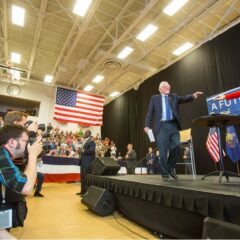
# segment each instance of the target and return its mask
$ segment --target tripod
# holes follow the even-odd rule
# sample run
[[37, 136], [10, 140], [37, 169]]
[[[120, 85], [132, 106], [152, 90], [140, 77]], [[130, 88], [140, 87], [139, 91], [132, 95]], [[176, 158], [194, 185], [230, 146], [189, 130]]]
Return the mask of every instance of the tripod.
[[220, 115], [204, 116], [194, 120], [193, 121], [194, 124], [203, 127], [201, 126], [210, 127], [216, 127], [217, 131], [218, 144], [219, 152], [219, 170], [217, 171], [211, 172], [205, 175], [202, 179], [203, 181], [207, 176], [219, 175], [219, 177], [218, 182], [221, 183], [222, 181], [222, 177], [225, 176], [227, 180], [229, 180], [229, 176], [233, 176], [240, 177], [240, 175], [237, 174], [233, 172], [225, 171], [223, 160], [222, 146], [221, 137], [221, 130], [226, 128], [226, 126], [233, 125], [238, 125], [240, 124], [240, 120], [239, 116], [231, 115], [224, 115], [218, 114]]

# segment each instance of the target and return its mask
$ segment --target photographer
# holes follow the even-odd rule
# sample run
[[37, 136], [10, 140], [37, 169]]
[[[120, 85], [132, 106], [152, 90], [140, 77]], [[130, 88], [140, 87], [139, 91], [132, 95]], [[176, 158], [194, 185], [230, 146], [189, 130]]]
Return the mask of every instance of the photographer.
[[[22, 226], [27, 213], [27, 209], [25, 200], [23, 195], [31, 195], [35, 184], [37, 172], [36, 170], [37, 160], [37, 156], [42, 152], [42, 146], [41, 137], [38, 137], [33, 145], [30, 145], [28, 142], [29, 137], [27, 132], [25, 128], [21, 126], [15, 125], [4, 125], [4, 127], [0, 129], [0, 174], [1, 192], [0, 196], [1, 210], [4, 206], [4, 199], [6, 203], [5, 205], [12, 210], [12, 227]], [[24, 172], [20, 171], [13, 163], [13, 159], [18, 158], [23, 156], [26, 148], [27, 146], [28, 154], [28, 161], [25, 168]]]
[[[34, 122], [30, 121], [27, 121], [27, 119], [28, 115], [22, 112], [16, 111], [12, 111], [7, 113], [4, 119], [4, 124], [14, 124], [19, 125], [26, 128], [28, 130], [29, 140], [31, 144], [35, 142], [37, 135], [41, 135], [43, 130], [39, 130], [39, 129], [38, 125]], [[42, 185], [44, 181], [44, 176], [41, 172], [37, 172], [37, 179], [36, 190], [34, 194], [35, 197], [44, 197], [44, 195], [42, 195], [40, 191], [41, 191]], [[24, 171], [27, 161], [27, 153], [25, 153], [26, 156], [24, 156], [20, 158], [14, 159], [14, 164], [22, 171]], [[41, 132], [40, 133], [40, 134], [37, 133]]]
[[24, 127], [26, 127], [29, 132], [30, 137], [36, 137], [36, 134], [38, 130], [38, 125], [36, 123], [32, 122], [31, 123], [27, 125], [27, 119], [28, 115], [22, 112], [16, 111], [12, 111], [7, 113], [4, 119], [4, 125], [13, 124], [20, 125]]

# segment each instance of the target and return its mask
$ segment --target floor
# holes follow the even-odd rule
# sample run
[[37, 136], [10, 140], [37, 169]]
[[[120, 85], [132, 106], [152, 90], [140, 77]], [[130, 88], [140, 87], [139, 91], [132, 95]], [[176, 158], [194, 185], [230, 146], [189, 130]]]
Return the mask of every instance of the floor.
[[79, 191], [79, 184], [73, 183], [69, 184], [63, 183], [64, 184], [56, 183], [45, 183], [42, 192], [45, 197], [41, 198], [31, 197], [27, 198], [28, 206], [28, 214], [24, 228], [11, 229], [11, 234], [18, 239], [158, 239], [144, 228], [125, 218], [119, 213], [115, 212], [113, 216], [100, 217], [87, 209], [80, 201], [80, 197], [74, 194]]

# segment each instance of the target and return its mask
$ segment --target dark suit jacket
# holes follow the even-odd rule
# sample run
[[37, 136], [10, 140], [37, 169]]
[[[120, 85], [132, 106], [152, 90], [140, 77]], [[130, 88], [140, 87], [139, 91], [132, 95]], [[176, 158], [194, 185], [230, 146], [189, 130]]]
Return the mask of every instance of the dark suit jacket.
[[89, 138], [86, 143], [85, 143], [83, 147], [83, 151], [81, 155], [81, 167], [89, 167], [92, 161], [95, 157], [95, 153], [96, 143], [90, 138]]
[[[151, 128], [152, 124], [153, 124], [153, 131], [155, 135], [157, 134], [160, 128], [160, 121], [162, 118], [162, 96], [163, 95], [159, 94], [151, 97], [151, 98], [147, 114], [145, 124], [145, 126]], [[179, 130], [181, 130], [180, 118], [178, 105], [184, 103], [193, 101], [195, 99], [193, 95], [182, 96], [178, 96], [175, 94], [169, 94], [170, 104], [172, 111], [174, 117], [178, 126]]]
[[127, 160], [133, 161], [136, 162], [137, 160], [137, 155], [134, 149], [132, 149], [128, 154], [127, 152], [128, 156]]

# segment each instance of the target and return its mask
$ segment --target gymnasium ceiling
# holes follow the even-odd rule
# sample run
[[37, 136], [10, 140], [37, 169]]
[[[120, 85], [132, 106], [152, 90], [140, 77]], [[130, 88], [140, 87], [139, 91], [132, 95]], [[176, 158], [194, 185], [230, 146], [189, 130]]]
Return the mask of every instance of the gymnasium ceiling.
[[[192, 50], [238, 23], [240, 19], [240, 0], [190, 0], [173, 16], [166, 15], [162, 10], [172, 1], [168, 0], [93, 0], [85, 16], [81, 17], [73, 13], [73, 8], [77, 0], [0, 0], [1, 17], [0, 48], [0, 64], [15, 67], [25, 71], [21, 74], [21, 84], [27, 84], [31, 82], [44, 84], [43, 80], [46, 74], [54, 76], [51, 85], [62, 86], [78, 90], [82, 90], [88, 83], [94, 87], [90, 92], [102, 95], [107, 97], [106, 103], [112, 100], [109, 94], [116, 91], [121, 94], [134, 87], [136, 89], [144, 80], [175, 62]], [[12, 4], [25, 9], [25, 21], [24, 26], [12, 25]], [[137, 40], [136, 36], [150, 23], [158, 27], [157, 31], [148, 39], [144, 42]], [[179, 56], [175, 56], [172, 52], [186, 42], [190, 42], [194, 45], [191, 50]], [[127, 45], [135, 50], [125, 59], [117, 58], [118, 53]], [[21, 64], [9, 64], [11, 51], [21, 54]], [[104, 79], [98, 85], [91, 80], [98, 74], [103, 75]], [[1, 81], [8, 81], [7, 71], [1, 68]]]

